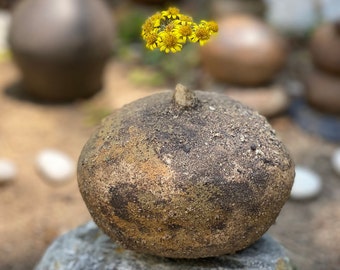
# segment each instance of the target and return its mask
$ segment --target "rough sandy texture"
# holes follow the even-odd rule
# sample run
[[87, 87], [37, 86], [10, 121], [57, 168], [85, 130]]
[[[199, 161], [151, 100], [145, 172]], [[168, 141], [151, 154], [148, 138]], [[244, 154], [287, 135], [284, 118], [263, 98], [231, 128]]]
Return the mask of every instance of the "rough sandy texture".
[[283, 144], [277, 138], [274, 131], [263, 117], [246, 107], [222, 94], [196, 91], [197, 101], [190, 106], [181, 106], [174, 102], [172, 91], [165, 91], [137, 101], [118, 110], [104, 120], [102, 124], [86, 144], [79, 159], [78, 170], [78, 179], [80, 190], [94, 220], [109, 236], [119, 241], [128, 248], [142, 252], [169, 257], [186, 258], [208, 257], [235, 252], [244, 248], [260, 238], [275, 221], [283, 205], [289, 196], [294, 176], [294, 164]]

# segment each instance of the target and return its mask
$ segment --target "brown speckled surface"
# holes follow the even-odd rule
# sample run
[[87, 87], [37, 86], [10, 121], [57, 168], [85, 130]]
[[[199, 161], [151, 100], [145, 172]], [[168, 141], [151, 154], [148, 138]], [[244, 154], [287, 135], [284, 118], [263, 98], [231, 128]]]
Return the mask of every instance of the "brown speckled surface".
[[243, 249], [261, 237], [274, 222], [282, 207], [289, 196], [294, 174], [294, 165], [287, 151], [281, 142], [277, 139], [274, 131], [262, 116], [223, 95], [198, 91], [195, 92], [199, 101], [195, 107], [183, 109], [174, 103], [172, 99], [173, 92], [167, 91], [140, 100], [124, 107], [106, 118], [84, 147], [79, 160], [78, 169], [78, 181], [83, 198], [95, 222], [112, 238], [122, 243], [125, 247], [147, 253], [169, 257], [188, 258], [207, 257], [230, 253]]

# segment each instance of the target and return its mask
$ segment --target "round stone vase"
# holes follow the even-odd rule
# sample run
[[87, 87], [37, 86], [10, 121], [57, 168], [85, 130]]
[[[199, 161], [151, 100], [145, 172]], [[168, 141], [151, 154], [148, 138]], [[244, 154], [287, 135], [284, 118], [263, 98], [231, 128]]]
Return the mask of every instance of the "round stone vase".
[[202, 91], [192, 91], [178, 84], [175, 91], [166, 91], [143, 98], [129, 104], [116, 111], [105, 119], [85, 145], [78, 160], [78, 181], [80, 192], [93, 219], [106, 234], [126, 248], [142, 253], [171, 258], [205, 258], [235, 253], [248, 247], [262, 236], [275, 221], [282, 207], [289, 196], [294, 177], [294, 164], [283, 144], [279, 140], [265, 118], [254, 111], [222, 94]]
[[111, 54], [114, 30], [113, 19], [108, 9], [102, 1], [84, 0], [27, 0], [19, 3], [13, 13], [13, 17], [9, 32], [9, 43], [16, 63], [22, 74], [22, 82], [23, 90], [31, 96], [42, 100], [53, 101], [68, 101], [76, 99], [90, 97], [102, 88], [102, 75], [105, 64]]

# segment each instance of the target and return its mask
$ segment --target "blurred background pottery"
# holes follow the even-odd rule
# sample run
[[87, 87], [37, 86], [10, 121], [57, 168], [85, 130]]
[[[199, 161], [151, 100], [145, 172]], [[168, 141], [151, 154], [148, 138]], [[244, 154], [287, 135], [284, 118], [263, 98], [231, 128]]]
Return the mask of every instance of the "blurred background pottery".
[[21, 0], [0, 0], [0, 9], [9, 9], [13, 8], [15, 4], [16, 4]]
[[171, 1], [167, 0], [133, 0], [134, 2], [146, 4], [166, 4], [170, 2], [170, 3], [172, 2], [176, 2], [176, 0]]
[[231, 87], [224, 92], [230, 97], [241, 102], [246, 105], [254, 109], [264, 116], [268, 118], [276, 116], [285, 111], [288, 107], [290, 103], [290, 99], [284, 86], [274, 84], [263, 87], [247, 88], [237, 88]]
[[325, 113], [334, 114], [340, 114], [340, 21], [322, 23], [315, 31], [312, 36], [310, 43], [310, 49], [311, 59], [314, 65], [314, 69], [306, 75], [306, 93], [305, 93], [307, 101], [310, 105]]
[[15, 61], [21, 71], [23, 89], [30, 95], [39, 99], [50, 101], [67, 101], [91, 96], [100, 90], [102, 86], [102, 75], [105, 64], [112, 52], [114, 31], [112, 16], [103, 1], [81, 0], [26, 0], [19, 3], [13, 11], [13, 17], [9, 32], [9, 42]]
[[284, 39], [262, 21], [250, 15], [239, 14], [225, 17], [218, 19], [219, 33], [204, 46], [200, 49], [203, 66], [208, 73], [217, 80], [236, 85], [247, 86], [256, 86], [270, 82], [285, 64], [286, 56], [286, 46]]
[[333, 23], [325, 23], [319, 26], [316, 30], [312, 37], [310, 47], [312, 59], [315, 65], [324, 70], [338, 75], [340, 76], [340, 20]]
[[262, 17], [265, 14], [266, 8], [264, 1], [260, 0], [213, 0], [211, 4], [211, 8], [213, 17], [216, 18], [235, 14], [236, 13], [243, 13], [250, 14], [256, 16]]
[[314, 69], [306, 78], [306, 98], [309, 104], [322, 111], [327, 113], [336, 114], [340, 114], [340, 76], [336, 76], [318, 69]]

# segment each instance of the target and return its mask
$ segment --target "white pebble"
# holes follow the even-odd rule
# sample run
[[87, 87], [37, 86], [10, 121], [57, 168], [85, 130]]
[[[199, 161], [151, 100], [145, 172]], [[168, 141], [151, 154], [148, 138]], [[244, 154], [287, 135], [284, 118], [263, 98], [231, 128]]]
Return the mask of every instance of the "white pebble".
[[335, 150], [332, 156], [331, 161], [334, 171], [340, 176], [340, 148], [339, 148]]
[[4, 183], [9, 182], [15, 179], [17, 175], [17, 168], [15, 164], [11, 161], [7, 159], [0, 159], [0, 183]]
[[316, 196], [321, 192], [322, 186], [322, 182], [320, 176], [313, 171], [311, 169], [299, 166], [296, 166], [295, 171], [296, 175], [295, 176], [294, 183], [291, 192], [291, 198], [294, 199], [299, 200], [303, 200], [312, 198]]
[[36, 159], [36, 163], [37, 169], [44, 179], [54, 182], [63, 182], [69, 180], [74, 176], [75, 172], [75, 164], [73, 160], [68, 156], [62, 152], [58, 150], [50, 149], [45, 149], [39, 153]]

